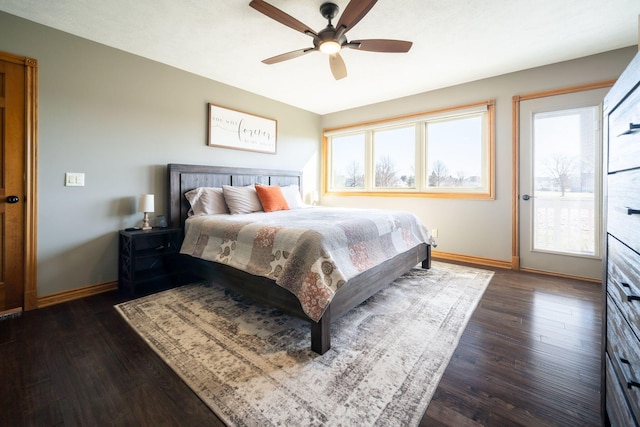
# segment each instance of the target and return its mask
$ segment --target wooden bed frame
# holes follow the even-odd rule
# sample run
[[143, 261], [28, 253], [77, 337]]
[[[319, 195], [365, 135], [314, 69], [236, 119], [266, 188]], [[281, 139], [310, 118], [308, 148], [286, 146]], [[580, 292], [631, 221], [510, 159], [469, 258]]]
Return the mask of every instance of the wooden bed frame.
[[[205, 279], [214, 280], [254, 301], [265, 303], [275, 307], [286, 313], [305, 319], [311, 323], [311, 348], [315, 353], [324, 354], [331, 347], [330, 325], [332, 321], [360, 304], [419, 263], [425, 268], [431, 268], [431, 245], [422, 244], [356, 276], [344, 284], [336, 293], [332, 301], [319, 322], [314, 322], [304, 313], [298, 300], [292, 293], [276, 284], [273, 280], [253, 275], [225, 265], [188, 256], [183, 257], [189, 271]], [[295, 184], [302, 190], [302, 173], [294, 171], [174, 164], [168, 164], [169, 207], [168, 212], [170, 226], [183, 228], [190, 207], [184, 195], [188, 191], [197, 187], [219, 187], [223, 185], [242, 186], [256, 183], [283, 186]]]

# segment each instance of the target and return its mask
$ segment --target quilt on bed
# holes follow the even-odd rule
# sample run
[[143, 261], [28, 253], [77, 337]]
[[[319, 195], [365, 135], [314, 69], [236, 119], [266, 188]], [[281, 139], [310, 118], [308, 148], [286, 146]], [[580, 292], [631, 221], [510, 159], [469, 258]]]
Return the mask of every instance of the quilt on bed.
[[211, 215], [190, 217], [185, 224], [185, 238], [181, 249], [181, 253], [231, 266], [254, 275], [267, 277], [294, 294], [298, 298], [305, 313], [315, 321], [319, 320], [338, 289], [347, 281], [358, 274], [422, 243], [435, 245], [430, 233], [413, 213], [395, 211], [314, 207], [310, 208], [236, 215]]

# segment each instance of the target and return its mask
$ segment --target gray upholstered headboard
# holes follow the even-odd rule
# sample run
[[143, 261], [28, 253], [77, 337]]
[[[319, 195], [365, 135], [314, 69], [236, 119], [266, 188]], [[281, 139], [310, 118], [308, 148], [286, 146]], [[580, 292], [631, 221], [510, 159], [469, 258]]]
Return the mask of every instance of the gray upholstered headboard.
[[224, 167], [201, 165], [168, 164], [168, 180], [169, 200], [168, 213], [170, 226], [183, 228], [190, 206], [184, 195], [187, 191], [199, 187], [219, 187], [223, 185], [240, 186], [255, 184], [286, 186], [287, 185], [298, 185], [302, 195], [302, 172], [296, 171]]

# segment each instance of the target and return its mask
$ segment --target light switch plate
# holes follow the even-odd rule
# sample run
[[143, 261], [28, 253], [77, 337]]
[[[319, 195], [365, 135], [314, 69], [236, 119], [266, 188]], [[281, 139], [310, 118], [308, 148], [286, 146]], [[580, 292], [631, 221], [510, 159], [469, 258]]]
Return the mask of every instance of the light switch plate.
[[65, 186], [84, 186], [85, 184], [85, 174], [83, 173], [65, 173]]

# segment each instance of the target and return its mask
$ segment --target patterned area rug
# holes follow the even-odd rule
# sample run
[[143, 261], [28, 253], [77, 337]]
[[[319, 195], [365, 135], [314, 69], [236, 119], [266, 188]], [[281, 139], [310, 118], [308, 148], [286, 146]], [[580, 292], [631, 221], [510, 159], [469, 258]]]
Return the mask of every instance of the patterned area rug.
[[489, 271], [434, 262], [431, 270], [414, 269], [336, 321], [332, 327], [332, 348], [321, 357], [310, 351], [310, 328], [308, 323], [283, 314], [277, 310], [250, 302], [212, 283], [188, 285], [120, 304], [116, 308], [129, 323], [216, 414], [229, 426], [394, 425], [418, 425], [465, 327], [493, 274]]

